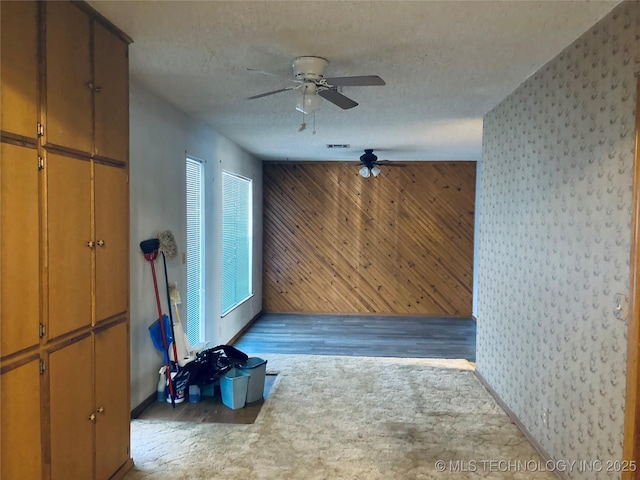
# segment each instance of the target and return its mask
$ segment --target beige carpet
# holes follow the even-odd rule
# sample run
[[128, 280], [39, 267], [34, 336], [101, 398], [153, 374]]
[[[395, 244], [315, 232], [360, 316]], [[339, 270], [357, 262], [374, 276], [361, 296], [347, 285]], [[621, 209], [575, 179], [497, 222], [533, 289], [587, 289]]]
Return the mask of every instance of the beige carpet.
[[267, 371], [279, 375], [255, 423], [250, 425], [195, 424], [134, 419], [131, 426], [133, 458], [136, 466], [125, 480], [215, 479], [234, 480], [273, 479], [291, 480], [464, 479], [556, 479], [555, 475], [535, 470], [540, 458], [527, 441], [473, 374], [473, 365], [464, 360], [447, 360], [260, 354], [268, 360]]

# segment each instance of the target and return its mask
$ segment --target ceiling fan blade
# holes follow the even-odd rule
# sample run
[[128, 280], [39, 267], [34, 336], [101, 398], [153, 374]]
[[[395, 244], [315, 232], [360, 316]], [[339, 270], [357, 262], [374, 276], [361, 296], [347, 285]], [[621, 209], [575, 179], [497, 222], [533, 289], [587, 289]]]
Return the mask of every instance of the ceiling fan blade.
[[337, 90], [329, 89], [327, 90], [318, 90], [317, 94], [321, 97], [343, 109], [349, 109], [354, 107], [358, 105], [358, 103], [336, 91]]
[[384, 80], [380, 77], [375, 75], [371, 75], [367, 76], [360, 76], [340, 77], [326, 78], [324, 79], [329, 85], [334, 86], [381, 86], [386, 84]]
[[267, 71], [254, 69], [250, 68], [248, 68], [245, 70], [252, 72], [274, 77], [281, 79], [283, 79], [291, 82], [300, 83], [300, 81], [295, 79], [293, 79], [280, 75], [272, 73]]
[[249, 97], [247, 97], [248, 100], [253, 99], [261, 98], [267, 96], [283, 92], [285, 91], [297, 89], [299, 87], [286, 87], [288, 88], [284, 88], [277, 90], [268, 92], [256, 95]]
[[377, 161], [373, 163], [380, 166], [391, 167], [406, 167], [407, 165], [402, 163], [398, 163], [393, 161], [385, 160], [380, 160], [382, 161]]

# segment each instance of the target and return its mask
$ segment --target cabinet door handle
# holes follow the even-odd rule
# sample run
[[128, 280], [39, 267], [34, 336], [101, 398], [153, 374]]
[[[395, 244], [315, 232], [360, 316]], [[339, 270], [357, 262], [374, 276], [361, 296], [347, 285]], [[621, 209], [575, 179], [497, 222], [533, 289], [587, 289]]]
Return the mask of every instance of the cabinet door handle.
[[95, 422], [96, 416], [96, 415], [92, 413], [88, 418], [90, 421]]
[[86, 85], [90, 90], [94, 90], [95, 86], [93, 82], [89, 81], [87, 83], [86, 81]]
[[85, 244], [90, 248], [93, 248], [95, 245], [93, 241], [89, 241]]
[[100, 86], [95, 86], [94, 91], [96, 93], [101, 93], [102, 91], [102, 87]]
[[103, 408], [102, 406], [98, 408], [97, 411], [97, 412], [102, 414], [103, 413], [105, 412], [104, 406]]
[[105, 246], [105, 241], [103, 240], [98, 240], [97, 243], [98, 246]]

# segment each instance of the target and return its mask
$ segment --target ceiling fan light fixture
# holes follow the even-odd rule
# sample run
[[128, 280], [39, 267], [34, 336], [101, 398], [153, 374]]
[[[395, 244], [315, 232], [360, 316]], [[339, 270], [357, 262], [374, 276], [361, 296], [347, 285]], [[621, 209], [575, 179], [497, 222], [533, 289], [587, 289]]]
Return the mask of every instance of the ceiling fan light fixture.
[[371, 174], [375, 177], [376, 177], [380, 174], [381, 170], [376, 166], [373, 166], [373, 168], [371, 168]]
[[315, 93], [311, 94], [306, 94], [304, 93], [297, 97], [296, 106], [296, 110], [305, 114], [310, 114], [314, 113], [322, 108], [322, 98]]
[[364, 178], [369, 178], [371, 173], [368, 167], [364, 166], [359, 170], [359, 172], [360, 176]]

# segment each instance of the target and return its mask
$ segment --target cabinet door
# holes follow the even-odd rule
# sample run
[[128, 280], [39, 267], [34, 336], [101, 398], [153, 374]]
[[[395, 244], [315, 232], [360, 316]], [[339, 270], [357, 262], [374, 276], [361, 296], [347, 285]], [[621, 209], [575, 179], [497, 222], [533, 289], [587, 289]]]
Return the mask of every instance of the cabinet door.
[[91, 154], [93, 149], [91, 69], [90, 64], [90, 22], [85, 14], [70, 2], [46, 2], [46, 113], [45, 132], [46, 144], [52, 144]]
[[129, 228], [129, 216], [127, 172], [123, 169], [96, 164], [94, 168], [95, 203], [96, 273], [96, 289], [95, 293], [96, 315], [96, 322], [128, 310], [129, 291], [129, 264], [128, 260], [129, 244], [128, 232]]
[[0, 351], [3, 357], [39, 343], [40, 305], [40, 217], [39, 210], [38, 162], [36, 150], [2, 143], [0, 147], [0, 273], [2, 280], [0, 284]]
[[2, 106], [0, 114], [0, 124], [3, 131], [36, 139], [37, 110], [38, 66], [37, 44], [37, 23], [38, 15], [36, 2], [26, 1], [24, 2], [1, 2], [0, 47], [0, 102]]
[[93, 447], [94, 421], [89, 417], [96, 412], [93, 408], [93, 384], [92, 337], [88, 337], [49, 354], [50, 396], [51, 480], [88, 479], [93, 478]]
[[48, 299], [49, 339], [91, 324], [92, 311], [91, 298], [92, 287], [91, 274], [92, 248], [86, 244], [92, 240], [91, 229], [91, 185], [90, 162], [48, 153], [47, 159], [47, 204], [49, 285]]
[[121, 323], [96, 334], [95, 341], [96, 407], [97, 412], [96, 427], [96, 480], [108, 480], [117, 469], [121, 467], [129, 458], [130, 420], [129, 371], [129, 345], [128, 324]]
[[128, 44], [98, 23], [94, 23], [94, 42], [95, 102], [95, 154], [101, 157], [106, 157], [126, 162], [128, 158], [129, 144], [129, 103], [128, 96], [129, 92], [128, 63]]
[[27, 363], [0, 376], [0, 395], [1, 399], [0, 408], [1, 427], [0, 436], [0, 479], [42, 479], [40, 382], [39, 365], [39, 358]]

